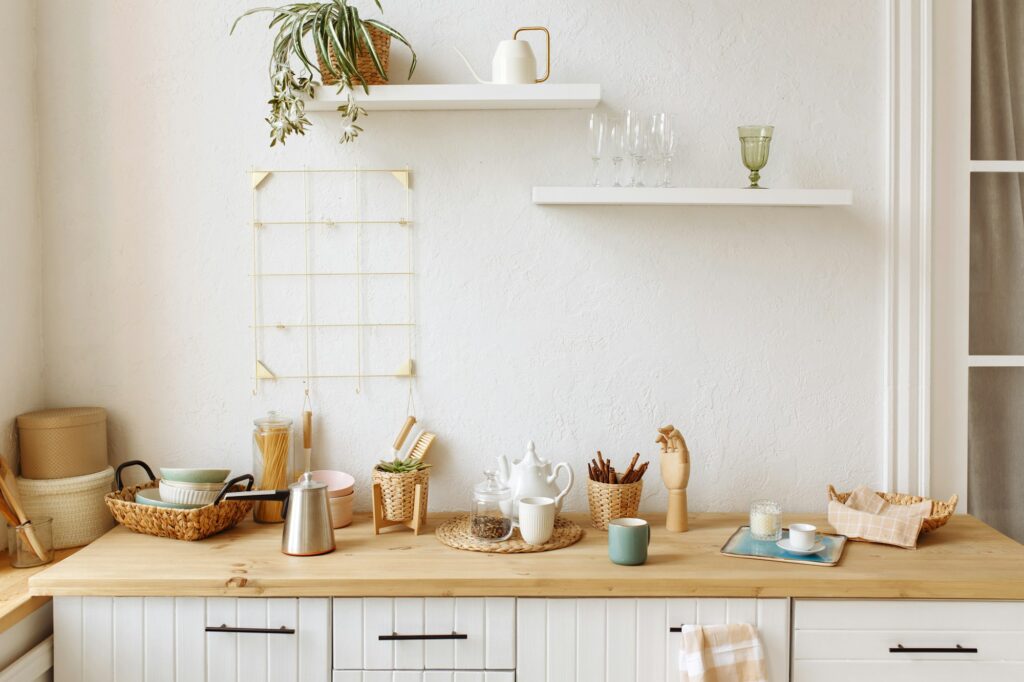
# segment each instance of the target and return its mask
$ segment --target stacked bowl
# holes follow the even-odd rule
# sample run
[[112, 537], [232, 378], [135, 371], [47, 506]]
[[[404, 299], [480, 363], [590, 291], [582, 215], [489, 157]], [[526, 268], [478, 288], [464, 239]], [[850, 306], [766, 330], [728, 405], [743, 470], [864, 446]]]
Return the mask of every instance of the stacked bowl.
[[328, 494], [333, 528], [338, 529], [350, 525], [352, 521], [354, 494], [354, 477], [345, 472], [329, 470], [319, 470], [311, 472], [313, 479], [328, 486]]
[[159, 487], [140, 490], [136, 495], [136, 502], [153, 506], [174, 509], [193, 509], [212, 504], [223, 487], [230, 473], [228, 469], [161, 468]]

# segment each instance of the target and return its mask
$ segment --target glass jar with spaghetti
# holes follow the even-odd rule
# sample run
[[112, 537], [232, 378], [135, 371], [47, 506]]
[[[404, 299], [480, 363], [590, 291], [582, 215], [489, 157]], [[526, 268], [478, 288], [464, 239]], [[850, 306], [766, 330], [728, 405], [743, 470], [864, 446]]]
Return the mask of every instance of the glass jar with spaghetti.
[[[263, 490], [287, 489], [293, 478], [294, 465], [293, 456], [292, 421], [280, 415], [276, 412], [270, 411], [267, 416], [254, 421], [255, 427], [253, 434], [253, 473], [256, 483], [256, 488]], [[283, 503], [274, 501], [257, 501], [254, 506], [254, 520], [263, 523], [277, 523], [283, 521], [282, 512]]]

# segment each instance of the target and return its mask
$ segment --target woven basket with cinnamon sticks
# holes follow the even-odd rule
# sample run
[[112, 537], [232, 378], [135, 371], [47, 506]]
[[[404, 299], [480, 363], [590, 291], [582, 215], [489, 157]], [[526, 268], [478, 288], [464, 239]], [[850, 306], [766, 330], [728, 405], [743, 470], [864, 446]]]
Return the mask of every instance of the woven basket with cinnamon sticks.
[[591, 522], [594, 527], [603, 530], [607, 530], [608, 522], [617, 518], [635, 517], [638, 511], [643, 488], [642, 479], [649, 465], [648, 461], [638, 467], [639, 453], [635, 454], [626, 470], [622, 473], [617, 472], [611, 462], [598, 451], [597, 457], [588, 464], [589, 476], [587, 491]]

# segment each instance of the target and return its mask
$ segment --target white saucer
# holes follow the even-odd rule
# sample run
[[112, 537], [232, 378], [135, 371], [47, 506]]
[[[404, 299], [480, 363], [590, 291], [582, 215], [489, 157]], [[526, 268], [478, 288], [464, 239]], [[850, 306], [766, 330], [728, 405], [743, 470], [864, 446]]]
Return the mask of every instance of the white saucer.
[[810, 555], [819, 553], [825, 549], [825, 544], [819, 541], [811, 549], [798, 549], [790, 545], [788, 537], [780, 540], [776, 543], [778, 547], [789, 553], [800, 555]]

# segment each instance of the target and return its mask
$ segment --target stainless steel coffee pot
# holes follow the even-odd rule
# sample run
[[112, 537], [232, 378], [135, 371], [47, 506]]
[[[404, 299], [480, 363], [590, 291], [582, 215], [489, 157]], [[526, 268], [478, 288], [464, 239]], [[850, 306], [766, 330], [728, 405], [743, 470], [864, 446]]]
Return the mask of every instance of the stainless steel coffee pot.
[[328, 553], [336, 549], [326, 483], [313, 480], [311, 473], [306, 472], [286, 490], [259, 490], [227, 493], [226, 498], [255, 501], [283, 501], [282, 514], [285, 521], [283, 530], [281, 550], [285, 554], [297, 556], [308, 556]]

